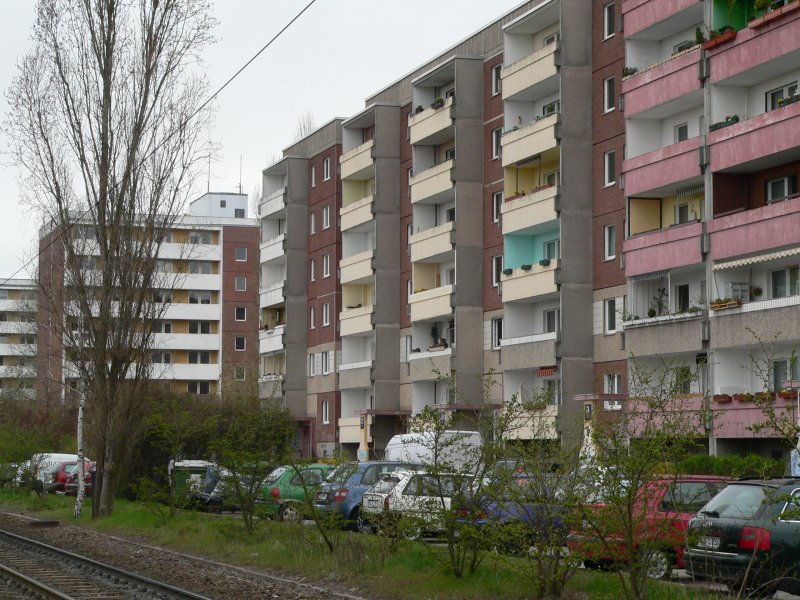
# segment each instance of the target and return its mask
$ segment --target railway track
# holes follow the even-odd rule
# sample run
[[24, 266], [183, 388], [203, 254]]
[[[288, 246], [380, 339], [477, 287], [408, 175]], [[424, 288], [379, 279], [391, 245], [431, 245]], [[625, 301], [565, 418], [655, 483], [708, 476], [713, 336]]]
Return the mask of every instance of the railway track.
[[33, 540], [0, 529], [0, 600], [23, 598], [66, 600], [143, 600], [148, 599], [171, 600], [210, 600], [204, 596], [163, 583]]

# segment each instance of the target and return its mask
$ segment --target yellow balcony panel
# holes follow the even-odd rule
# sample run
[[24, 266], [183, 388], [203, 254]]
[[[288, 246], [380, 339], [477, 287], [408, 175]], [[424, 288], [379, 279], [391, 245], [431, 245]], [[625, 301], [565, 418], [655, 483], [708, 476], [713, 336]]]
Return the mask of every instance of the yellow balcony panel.
[[364, 415], [365, 427], [361, 429], [361, 416], [339, 418], [338, 422], [339, 430], [339, 441], [342, 443], [361, 443], [364, 438], [368, 442], [372, 441], [371, 437], [366, 437], [369, 430], [368, 423], [371, 415]]
[[521, 268], [514, 269], [511, 275], [502, 274], [502, 297], [504, 301], [522, 300], [557, 293], [557, 288], [555, 277], [555, 271], [559, 264], [559, 260], [551, 260], [549, 265], [533, 264], [528, 271]]
[[555, 129], [558, 121], [558, 114], [554, 114], [504, 134], [501, 141], [502, 149], [502, 163], [504, 167], [518, 163], [557, 147], [557, 142]]
[[551, 186], [529, 194], [512, 197], [504, 201], [501, 208], [503, 231], [505, 235], [535, 227], [554, 220], [558, 218], [556, 209], [559, 186]]
[[372, 177], [372, 171], [373, 161], [372, 157], [373, 139], [345, 153], [340, 156], [341, 174], [341, 179], [346, 179], [350, 178], [357, 179], [368, 179]]
[[520, 419], [510, 425], [510, 437], [518, 439], [558, 439], [557, 419], [559, 407], [556, 405], [548, 405], [536, 411], [528, 418]]
[[516, 99], [524, 99], [525, 92], [533, 93], [536, 87], [540, 87], [548, 80], [556, 77], [558, 68], [556, 58], [557, 43], [553, 43], [503, 68], [501, 72], [503, 100]]
[[365, 280], [373, 275], [372, 264], [373, 250], [359, 253], [350, 257], [342, 259], [340, 263], [340, 280], [341, 284], [353, 283]]
[[411, 261], [415, 262], [424, 260], [443, 255], [453, 250], [453, 242], [454, 222], [449, 222], [444, 224], [412, 235], [410, 239], [411, 249]]
[[454, 185], [451, 172], [454, 166], [454, 160], [450, 159], [423, 171], [415, 175], [411, 178], [411, 202], [413, 203], [429, 199], [452, 190]]
[[375, 308], [371, 305], [347, 309], [340, 312], [340, 335], [344, 336], [368, 332], [372, 330], [372, 314]]
[[441, 108], [428, 108], [419, 113], [409, 115], [410, 139], [410, 144], [432, 144], [441, 143], [453, 137], [452, 129], [453, 123], [452, 109], [454, 98], [448, 97]]
[[340, 218], [341, 230], [345, 231], [372, 220], [372, 210], [373, 196], [371, 195], [348, 204], [340, 209]]
[[419, 321], [450, 315], [454, 312], [451, 303], [451, 295], [453, 292], [453, 285], [446, 285], [412, 294], [409, 300], [411, 307], [411, 321]]

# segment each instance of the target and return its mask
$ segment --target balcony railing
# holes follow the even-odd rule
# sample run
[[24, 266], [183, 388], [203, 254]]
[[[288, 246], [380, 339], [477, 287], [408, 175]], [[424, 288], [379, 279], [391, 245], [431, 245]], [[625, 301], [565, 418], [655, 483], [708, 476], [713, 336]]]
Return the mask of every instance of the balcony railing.
[[345, 231], [372, 220], [373, 216], [372, 211], [372, 207], [374, 196], [370, 195], [363, 198], [343, 206], [340, 210], [340, 220], [341, 230]]
[[504, 301], [521, 300], [556, 293], [558, 289], [555, 279], [555, 272], [561, 263], [557, 258], [546, 264], [534, 264], [527, 270], [520, 268], [514, 269], [510, 275], [503, 274], [501, 278], [502, 286], [502, 296]]
[[503, 100], [509, 100], [552, 77], [556, 77], [558, 70], [556, 56], [558, 44], [554, 42], [503, 68], [501, 72]]
[[431, 198], [449, 191], [453, 189], [452, 170], [454, 166], [454, 160], [450, 159], [434, 166], [414, 175], [411, 179], [411, 202], [414, 203]]
[[414, 293], [410, 295], [409, 300], [411, 307], [411, 321], [425, 320], [443, 316], [451, 315], [453, 311], [451, 303], [451, 296], [453, 292], [453, 285], [447, 285]]
[[453, 250], [454, 234], [454, 222], [449, 222], [442, 225], [428, 229], [412, 235], [410, 239], [411, 249], [411, 261], [414, 262], [445, 254]]
[[559, 114], [555, 113], [513, 130], [504, 133], [501, 138], [502, 154], [502, 163], [504, 167], [520, 162], [557, 147], [556, 126], [559, 120]]
[[559, 186], [550, 186], [526, 195], [516, 196], [506, 199], [501, 207], [503, 236], [537, 226], [554, 220], [558, 218], [557, 209], [557, 199], [559, 192]]
[[370, 140], [357, 147], [341, 155], [340, 159], [341, 171], [341, 178], [346, 179], [350, 178], [355, 179], [366, 179], [371, 178], [372, 167], [373, 163], [372, 154], [372, 149], [374, 144], [374, 140]]
[[360, 281], [373, 276], [372, 264], [373, 250], [368, 250], [346, 258], [342, 258], [340, 262], [340, 280], [341, 284], [352, 283]]
[[285, 200], [286, 188], [284, 187], [275, 191], [263, 198], [259, 206], [259, 213], [260, 217], [264, 218], [276, 213], [286, 208]]
[[409, 115], [410, 138], [410, 144], [421, 144], [447, 141], [439, 138], [448, 136], [447, 131], [453, 124], [453, 116], [452, 109], [454, 102], [454, 97], [451, 96], [445, 100], [441, 107], [437, 108], [430, 107], [418, 113]]
[[347, 308], [340, 312], [340, 335], [345, 336], [357, 334], [366, 332], [372, 330], [372, 314], [374, 310], [374, 305], [368, 305], [363, 307]]

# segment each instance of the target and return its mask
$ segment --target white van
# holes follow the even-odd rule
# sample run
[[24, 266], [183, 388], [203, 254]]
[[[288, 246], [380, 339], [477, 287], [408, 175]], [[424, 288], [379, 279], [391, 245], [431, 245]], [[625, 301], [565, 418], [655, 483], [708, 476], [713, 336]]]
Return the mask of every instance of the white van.
[[483, 441], [480, 433], [473, 431], [459, 431], [453, 430], [444, 432], [439, 442], [440, 448], [438, 461], [434, 459], [435, 439], [432, 432], [401, 434], [393, 436], [387, 444], [384, 454], [384, 460], [403, 462], [425, 465], [431, 467], [438, 462], [437, 466], [456, 472], [466, 469], [474, 470], [479, 459]]
[[[79, 457], [75, 454], [49, 453], [39, 453], [33, 455], [30, 461], [22, 464], [18, 473], [18, 482], [21, 480], [25, 472], [29, 470], [33, 471], [33, 476], [44, 484], [45, 489], [53, 485], [53, 477], [61, 463], [71, 461], [77, 461]], [[85, 462], [91, 462], [89, 458], [85, 458]]]

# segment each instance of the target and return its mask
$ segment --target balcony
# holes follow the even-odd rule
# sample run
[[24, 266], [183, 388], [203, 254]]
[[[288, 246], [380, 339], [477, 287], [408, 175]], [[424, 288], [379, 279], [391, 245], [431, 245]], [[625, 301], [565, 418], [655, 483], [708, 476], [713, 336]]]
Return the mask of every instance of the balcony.
[[360, 389], [372, 387], [371, 373], [372, 367], [372, 360], [355, 363], [346, 363], [339, 366], [339, 389]]
[[34, 299], [0, 299], [0, 311], [5, 312], [18, 312], [22, 311], [31, 312], [35, 312], [37, 305], [37, 301]]
[[[786, 201], [773, 203], [762, 207], [716, 218], [708, 222], [707, 226], [711, 239], [711, 257], [715, 262], [739, 256], [768, 251], [797, 243], [797, 235], [800, 230], [800, 197]], [[715, 265], [715, 270], [725, 267]]]
[[416, 292], [409, 297], [409, 303], [411, 307], [411, 321], [419, 321], [433, 319], [438, 317], [449, 316], [453, 314], [452, 302], [451, 297], [453, 290], [453, 285], [446, 285], [424, 291]]
[[282, 259], [285, 255], [284, 246], [285, 234], [281, 234], [265, 241], [260, 244], [260, 259], [261, 263], [266, 263], [278, 259]]
[[[540, 440], [544, 439], [555, 440], [559, 439], [559, 434], [557, 424], [557, 420], [559, 409], [559, 405], [549, 405], [538, 410], [528, 418], [521, 419], [516, 422], [512, 422], [509, 437], [522, 440]], [[520, 390], [520, 398], [524, 390]]]
[[531, 299], [545, 295], [554, 294], [558, 291], [555, 275], [556, 270], [560, 264], [560, 260], [551, 260], [549, 265], [533, 264], [528, 271], [521, 268], [514, 269], [511, 275], [503, 274], [501, 278], [502, 286], [502, 297], [504, 302]]
[[273, 216], [278, 216], [278, 213], [282, 213], [286, 208], [285, 197], [286, 199], [286, 188], [282, 187], [263, 198], [259, 206], [259, 216], [262, 218]]
[[373, 276], [372, 264], [373, 250], [370, 250], [353, 255], [347, 258], [342, 258], [340, 262], [340, 281], [342, 285], [350, 283], [362, 283], [367, 279]]
[[158, 333], [153, 335], [153, 349], [158, 350], [219, 350], [220, 342], [220, 336], [216, 334], [193, 334], [183, 333], [161, 334]]
[[284, 347], [283, 342], [283, 336], [285, 329], [285, 325], [280, 325], [271, 330], [263, 330], [259, 331], [259, 354], [265, 354], [283, 351]]
[[9, 321], [2, 321], [0, 324], [0, 334], [15, 334], [24, 333], [35, 334], [37, 329], [37, 325], [35, 322]]
[[179, 363], [163, 364], [159, 363], [152, 365], [152, 376], [157, 379], [172, 380], [218, 380], [220, 375], [220, 364], [195, 364]]
[[[734, 400], [723, 404], [712, 402], [713, 416], [713, 430], [716, 438], [732, 438], [739, 439], [781, 437], [771, 429], [754, 430], [752, 426], [757, 423], [763, 423], [765, 419], [764, 410], [760, 407], [753, 404]], [[797, 423], [796, 399], [784, 399], [776, 396], [773, 405], [778, 419], [787, 423]]]
[[345, 231], [371, 221], [373, 218], [372, 208], [374, 196], [370, 195], [354, 202], [348, 204], [340, 209], [340, 222], [341, 230]]
[[370, 305], [362, 307], [347, 308], [339, 314], [340, 333], [341, 337], [367, 332], [372, 330], [372, 314], [375, 306]]
[[373, 140], [370, 140], [357, 147], [341, 155], [340, 162], [341, 178], [346, 179], [350, 178], [355, 179], [369, 179], [372, 175], [373, 160], [372, 157]]
[[445, 100], [444, 105], [440, 108], [428, 108], [416, 114], [409, 114], [410, 140], [411, 145], [421, 144], [430, 145], [438, 144], [453, 138], [453, 109], [454, 97], [451, 96]]
[[502, 150], [502, 166], [506, 167], [533, 157], [557, 147], [556, 128], [559, 118], [559, 114], [553, 114], [511, 131], [505, 132], [502, 136], [501, 142]]
[[702, 139], [698, 136], [623, 161], [623, 170], [625, 177], [625, 196], [632, 196], [640, 195], [647, 192], [654, 193], [661, 188], [693, 179], [700, 181], [701, 174], [699, 150]]
[[623, 322], [623, 328], [625, 332], [625, 348], [631, 355], [639, 357], [656, 355], [664, 356], [703, 351], [703, 321], [701, 312], [692, 312], [670, 315], [665, 315], [656, 317]]
[[30, 365], [26, 365], [22, 366], [18, 365], [5, 365], [0, 367], [0, 378], [4, 379], [11, 378], [15, 379], [28, 378], [32, 378], [36, 377], [36, 370], [34, 366]]
[[190, 304], [186, 303], [174, 304], [166, 305], [164, 312], [158, 317], [163, 320], [192, 320], [217, 321], [221, 319], [221, 304]]
[[511, 338], [502, 338], [501, 343], [501, 357], [504, 370], [523, 369], [531, 369], [533, 365], [551, 365], [556, 364], [556, 345], [558, 338], [558, 332], [550, 332]]
[[[782, 342], [790, 342], [796, 346], [800, 341], [800, 328], [798, 328], [798, 315], [800, 315], [800, 295], [759, 301], [747, 302], [738, 307], [710, 312], [711, 333], [715, 348], [732, 348], [751, 347], [757, 344], [759, 339], [768, 343], [778, 339]], [[757, 339], [753, 332], [757, 332]]]
[[663, 34], [656, 37], [655, 32], [648, 33], [649, 28], [659, 29], [668, 34], [673, 31], [677, 32], [695, 23], [701, 22], [703, 18], [703, 0], [625, 0], [622, 4], [622, 13], [624, 21], [624, 33], [626, 38], [642, 36], [651, 39], [665, 39]]
[[285, 281], [283, 280], [278, 282], [268, 285], [261, 290], [259, 294], [259, 307], [262, 308], [283, 304], [285, 299], [284, 296], [284, 289]]
[[624, 98], [625, 117], [636, 116], [654, 118], [662, 118], [685, 111], [693, 106], [702, 105], [702, 90], [701, 81], [698, 76], [701, 48], [697, 46], [687, 52], [647, 68], [624, 80], [621, 87]]
[[[368, 437], [369, 427], [371, 423], [371, 416], [365, 414], [363, 417], [359, 416], [351, 417], [343, 417], [338, 420], [339, 432], [339, 442], [343, 443], [360, 444], [362, 441], [371, 442], [372, 438]], [[361, 426], [361, 422], [363, 418], [365, 422], [363, 429]]]
[[204, 244], [172, 243], [163, 243], [159, 249], [158, 258], [164, 260], [203, 260], [218, 261], [222, 259], [222, 245]]
[[507, 235], [536, 227], [558, 219], [557, 209], [559, 190], [559, 186], [551, 186], [527, 195], [513, 197], [505, 200], [501, 208], [502, 220], [502, 229], [503, 235]]
[[503, 100], [532, 100], [538, 97], [542, 97], [558, 89], [558, 83], [556, 79], [558, 71], [558, 43], [553, 43], [503, 68], [501, 72]]
[[430, 381], [438, 379], [437, 372], [441, 374], [449, 374], [451, 370], [451, 360], [453, 352], [452, 346], [441, 351], [429, 352], [413, 352], [409, 354], [410, 377], [414, 381]]
[[453, 222], [449, 222], [442, 225], [414, 234], [410, 237], [411, 261], [414, 262], [425, 260], [442, 259], [438, 262], [443, 262], [443, 256], [453, 251], [454, 238], [455, 230]]
[[795, 102], [709, 133], [707, 138], [711, 157], [711, 169], [715, 172], [733, 168], [741, 165], [752, 164], [754, 169], [761, 170], [784, 163], [786, 159], [780, 154], [795, 150], [800, 144], [800, 102]]
[[452, 171], [454, 164], [454, 160], [450, 159], [414, 175], [411, 179], [411, 200], [412, 204], [417, 202], [426, 201], [432, 202], [451, 194], [452, 196], [454, 187]]
[[625, 273], [627, 277], [631, 277], [696, 264], [702, 262], [701, 245], [702, 225], [699, 221], [689, 224], [679, 225], [667, 229], [644, 233], [628, 239], [623, 242], [623, 251], [625, 255]]
[[[220, 290], [222, 285], [222, 277], [218, 274], [172, 274], [174, 281], [173, 289], [198, 290]], [[163, 288], [168, 288], [168, 286], [163, 286]]]

